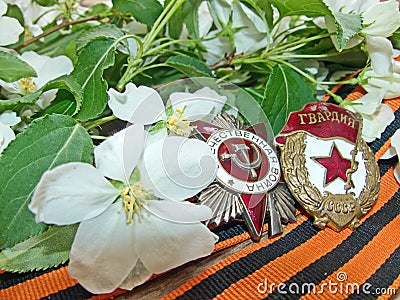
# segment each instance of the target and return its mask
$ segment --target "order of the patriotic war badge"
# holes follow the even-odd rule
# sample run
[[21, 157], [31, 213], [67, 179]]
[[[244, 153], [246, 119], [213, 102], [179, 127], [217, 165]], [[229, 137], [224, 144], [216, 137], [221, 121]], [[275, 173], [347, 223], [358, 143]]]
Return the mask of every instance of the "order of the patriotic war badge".
[[265, 123], [260, 123], [250, 126], [245, 124], [226, 112], [218, 115], [210, 122], [197, 121], [192, 123], [196, 127], [195, 132], [197, 137], [206, 141], [210, 147], [218, 165], [218, 170], [215, 182], [202, 191], [198, 197], [199, 201], [212, 209], [214, 215], [207, 223], [218, 225], [240, 216], [245, 222], [254, 241], [260, 241], [264, 222], [267, 215], [269, 236], [273, 236], [282, 232], [282, 222], [296, 221], [294, 201], [283, 183], [279, 183], [281, 175], [279, 160], [273, 148], [267, 142], [267, 129]]
[[282, 171], [286, 182], [296, 200], [314, 217], [314, 224], [321, 228], [328, 226], [338, 231], [346, 227], [354, 229], [359, 225], [359, 220], [373, 205], [379, 193], [379, 169], [372, 152], [366, 143], [361, 137], [362, 121], [361, 117], [336, 105], [322, 102], [308, 103], [301, 111], [291, 113], [285, 126], [275, 139], [277, 144], [281, 147], [281, 159]]

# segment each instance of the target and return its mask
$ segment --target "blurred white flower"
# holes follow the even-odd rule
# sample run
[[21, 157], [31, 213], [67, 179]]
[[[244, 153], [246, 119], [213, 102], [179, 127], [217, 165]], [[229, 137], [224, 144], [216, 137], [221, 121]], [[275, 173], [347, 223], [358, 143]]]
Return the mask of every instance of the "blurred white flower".
[[[62, 165], [44, 173], [36, 189], [29, 207], [36, 215], [36, 221], [50, 224], [65, 225], [80, 222], [71, 250], [68, 270], [71, 276], [76, 279], [88, 290], [94, 293], [106, 293], [118, 288], [130, 289], [146, 281], [154, 273], [161, 273], [192, 260], [208, 255], [212, 252], [217, 238], [200, 221], [207, 219], [211, 216], [211, 211], [208, 207], [195, 205], [187, 202], [176, 202], [194, 196], [215, 179], [216, 164], [206, 143], [197, 140], [180, 137], [168, 137], [165, 130], [147, 136], [142, 125], [133, 125], [119, 132], [102, 143], [95, 150], [96, 168], [89, 164], [77, 162]], [[172, 160], [178, 160], [179, 168], [166, 173], [164, 164]], [[186, 177], [200, 176], [196, 184], [187, 185], [182, 179]], [[117, 180], [119, 184], [111, 184], [106, 178]], [[171, 145], [178, 145], [178, 151], [169, 151], [176, 148]], [[211, 169], [213, 174], [206, 170]]]
[[[267, 43], [267, 29], [263, 20], [255, 13], [241, 2], [228, 0], [211, 0], [213, 1], [207, 2], [208, 6], [200, 6], [200, 12], [205, 18], [205, 23], [199, 26], [201, 35], [205, 39], [202, 43], [207, 50], [204, 54], [204, 56], [208, 64], [212, 64], [223, 58], [225, 54], [231, 53], [234, 49], [236, 53], [251, 53], [265, 47]], [[211, 28], [210, 15], [217, 29], [208, 32]]]
[[386, 90], [375, 90], [370, 92], [358, 99], [354, 101], [345, 101], [342, 105], [349, 110], [355, 112], [360, 113], [363, 119], [362, 136], [366, 142], [371, 142], [377, 138], [380, 138], [382, 133], [389, 124], [394, 121], [395, 117], [393, 112], [389, 106], [381, 103]]
[[1, 27], [0, 34], [0, 46], [4, 46], [9, 45], [15, 43], [19, 40], [19, 36], [24, 30], [24, 29], [21, 25], [17, 19], [8, 17], [3, 15], [7, 12], [7, 4], [2, 0], [0, 0], [0, 29]]
[[368, 70], [361, 74], [361, 80], [363, 88], [368, 92], [371, 92], [377, 90], [381, 90], [385, 91], [383, 98], [386, 99], [390, 99], [400, 97], [400, 62], [393, 60], [393, 72], [385, 75], [381, 75], [376, 72], [373, 68]]
[[21, 121], [20, 117], [17, 117], [16, 113], [11, 111], [6, 111], [1, 114], [0, 115], [0, 153], [4, 150], [11, 141], [15, 138], [15, 134], [13, 130], [10, 127], [15, 125], [21, 122]]
[[109, 99], [108, 104], [116, 117], [123, 120], [136, 124], [150, 125], [159, 121], [164, 121], [167, 128], [173, 133], [184, 136], [188, 136], [193, 128], [190, 124], [190, 121], [209, 118], [220, 113], [227, 99], [225, 96], [221, 96], [215, 91], [208, 87], [201, 88], [193, 93], [185, 92], [177, 92], [171, 93], [169, 100], [170, 100], [171, 109], [169, 113], [166, 113], [162, 98], [157, 91], [149, 87], [143, 86], [136, 87], [133, 83], [129, 83], [126, 87], [125, 91], [121, 93], [112, 88], [108, 91]]
[[[73, 65], [71, 61], [68, 57], [63, 55], [52, 58], [44, 55], [40, 55], [33, 51], [28, 51], [23, 53], [19, 58], [28, 63], [37, 72], [37, 77], [23, 78], [17, 81], [11, 83], [0, 80], [0, 86], [4, 88], [9, 94], [13, 95], [17, 94], [22, 96], [34, 93], [48, 82], [62, 75], [69, 74], [73, 69]], [[42, 109], [48, 106], [55, 97], [57, 90], [50, 90], [43, 93], [37, 103]]]

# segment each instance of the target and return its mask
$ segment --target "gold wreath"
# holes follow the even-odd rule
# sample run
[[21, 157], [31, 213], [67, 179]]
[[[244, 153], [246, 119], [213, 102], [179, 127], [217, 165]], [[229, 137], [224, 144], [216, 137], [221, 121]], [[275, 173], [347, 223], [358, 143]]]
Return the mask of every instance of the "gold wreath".
[[[304, 153], [306, 146], [305, 141], [307, 134], [303, 132], [298, 132], [286, 137], [286, 143], [281, 149], [281, 159], [282, 169], [285, 179], [290, 189], [295, 197], [305, 209], [315, 217], [314, 224], [319, 227], [325, 227], [327, 224], [337, 230], [336, 226], [331, 226], [330, 221], [321, 206], [323, 202], [330, 193], [324, 195], [310, 182], [308, 170], [305, 166], [306, 157]], [[379, 194], [379, 183], [380, 179], [378, 166], [374, 159], [374, 155], [364, 140], [357, 138], [356, 149], [362, 152], [365, 161], [366, 173], [366, 184], [360, 194], [355, 200], [359, 207], [358, 211], [348, 226], [354, 229], [360, 224], [358, 218], [365, 214], [372, 206]]]

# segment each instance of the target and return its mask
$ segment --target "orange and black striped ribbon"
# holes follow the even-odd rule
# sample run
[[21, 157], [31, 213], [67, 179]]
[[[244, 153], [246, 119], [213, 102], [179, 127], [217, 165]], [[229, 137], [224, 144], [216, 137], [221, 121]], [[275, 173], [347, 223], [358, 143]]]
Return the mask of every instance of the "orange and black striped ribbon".
[[[380, 167], [381, 179], [381, 191], [376, 203], [363, 219], [359, 228], [354, 231], [346, 229], [338, 233], [329, 229], [319, 230], [312, 225], [312, 220], [306, 215], [299, 217], [298, 221], [287, 226], [283, 235], [256, 243], [224, 259], [188, 281], [163, 299], [337, 299], [389, 299], [400, 286], [400, 196], [399, 185], [395, 180], [393, 172], [397, 159], [384, 160], [380, 159], [390, 145], [390, 138], [400, 126], [400, 99], [385, 102], [393, 109], [396, 118], [386, 129], [381, 138], [370, 144]], [[109, 299], [126, 291], [118, 289], [113, 293], [105, 295], [94, 295], [86, 291], [74, 280], [68, 276], [66, 265], [49, 270], [22, 274], [0, 273], [0, 299]], [[242, 222], [234, 222], [215, 229], [215, 233], [220, 237], [220, 241], [216, 246], [216, 252], [250, 238]], [[358, 99], [364, 93], [359, 87], [344, 85], [335, 88], [335, 92], [348, 100]]]

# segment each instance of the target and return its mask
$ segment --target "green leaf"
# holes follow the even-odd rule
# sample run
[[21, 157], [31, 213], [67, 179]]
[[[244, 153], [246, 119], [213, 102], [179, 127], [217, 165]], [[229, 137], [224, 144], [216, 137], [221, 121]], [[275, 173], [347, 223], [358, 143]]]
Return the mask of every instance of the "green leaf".
[[71, 225], [69, 226], [52, 226], [47, 230], [22, 242], [17, 244], [11, 248], [6, 249], [0, 252], [0, 269], [5, 271], [14, 272], [27, 272], [35, 270], [43, 270], [48, 268], [57, 266], [67, 261], [78, 225]]
[[[183, 11], [182, 6], [180, 6], [177, 11], [173, 14], [168, 23], [168, 32], [170, 37], [174, 39], [179, 39], [180, 35], [181, 35], [183, 27]], [[171, 3], [171, 0], [166, 0], [164, 4], [166, 7], [170, 1]]]
[[342, 51], [345, 47], [350, 38], [356, 35], [361, 32], [362, 28], [362, 18], [361, 14], [354, 14], [356, 13], [349, 14], [338, 12], [333, 12], [335, 19], [336, 28], [339, 47], [339, 51]]
[[43, 92], [53, 89], [65, 90], [69, 92], [73, 95], [76, 102], [75, 109], [73, 113], [74, 114], [76, 113], [82, 101], [83, 93], [80, 86], [73, 77], [64, 75], [49, 82], [39, 90], [32, 94], [29, 94], [25, 96], [6, 100], [0, 100], [0, 112], [7, 110], [11, 110], [18, 111], [21, 106], [25, 105], [34, 104], [40, 97]]
[[15, 56], [3, 51], [0, 51], [0, 79], [7, 82], [13, 82], [18, 80], [22, 78], [32, 77], [36, 77], [37, 75], [36, 71], [28, 64], [26, 62]]
[[112, 24], [104, 24], [106, 25], [98, 26], [93, 28], [86, 34], [80, 38], [78, 40], [76, 43], [76, 47], [77, 51], [81, 51], [80, 50], [91, 42], [97, 39], [113, 39], [115, 40], [120, 38], [125, 35], [124, 34], [121, 29], [120, 29], [116, 26]]
[[38, 5], [43, 6], [52, 6], [58, 4], [58, 0], [34, 0]]
[[86, 121], [94, 118], [103, 112], [107, 104], [108, 98], [107, 92], [108, 86], [107, 82], [102, 78], [104, 70], [114, 64], [114, 53], [115, 45], [113, 40], [108, 39], [106, 40], [95, 40], [83, 48], [78, 57], [78, 60], [73, 72], [71, 74], [80, 85], [83, 91], [83, 98], [81, 107], [79, 111], [75, 116], [76, 120]]
[[73, 113], [73, 115], [77, 113], [80, 107], [83, 100], [83, 92], [80, 85], [76, 82], [75, 78], [71, 76], [64, 75], [60, 77], [49, 82], [44, 86], [43, 91], [45, 91], [53, 89], [65, 90], [71, 93], [74, 97], [76, 102], [75, 109]]
[[185, 23], [187, 28], [190, 35], [195, 38], [199, 38], [199, 24], [198, 9], [202, 1], [203, 0], [188, 0], [183, 3], [182, 10], [184, 22]]
[[323, 2], [322, 0], [301, 0], [303, 1], [295, 0], [270, 0], [273, 5], [277, 8], [282, 16], [305, 15], [311, 17], [331, 15], [331, 13], [327, 6]]
[[51, 105], [42, 111], [38, 112], [35, 116], [36, 117], [42, 117], [46, 115], [56, 114], [60, 114], [69, 116], [73, 116], [76, 110], [76, 101], [69, 98], [73, 98], [72, 94], [65, 90], [60, 90], [57, 94], [57, 95], [56, 99], [52, 101]]
[[156, 0], [113, 0], [113, 7], [118, 10], [124, 13], [130, 14], [139, 22], [147, 25], [152, 26], [153, 24], [162, 12], [163, 8], [161, 4]]
[[34, 104], [39, 98], [42, 93], [41, 91], [37, 91], [37, 92], [22, 97], [14, 98], [6, 100], [0, 100], [0, 112], [2, 112], [6, 110], [12, 110], [16, 111], [18, 110], [17, 106], [22, 105], [30, 104]]
[[154, 126], [150, 128], [149, 132], [153, 132], [163, 129], [167, 127], [167, 122], [165, 120], [161, 120], [157, 122]]
[[267, 83], [264, 95], [264, 99], [261, 104], [261, 106], [266, 114], [271, 124], [274, 134], [278, 134], [283, 127], [290, 112], [300, 110], [307, 103], [317, 101], [314, 96], [311, 89], [303, 77], [285, 65], [275, 65]]
[[90, 137], [84, 128], [71, 117], [60, 115], [52, 115], [34, 120], [26, 130], [19, 134], [13, 142], [5, 149], [0, 158], [0, 198], [0, 249], [8, 248], [32, 236], [41, 232], [47, 227], [43, 224], [35, 222], [34, 215], [29, 211], [28, 207], [36, 185], [44, 172], [64, 163], [78, 161], [93, 163], [93, 144]]
[[256, 4], [264, 11], [264, 15], [268, 23], [269, 28], [272, 28], [273, 24], [273, 9], [271, 5], [271, 0], [256, 0]]
[[187, 56], [177, 55], [179, 56], [173, 56], [167, 59], [165, 64], [176, 69], [182, 73], [189, 77], [204, 77], [204, 76], [208, 77], [213, 76], [211, 72], [208, 68], [206, 64], [195, 58]]

